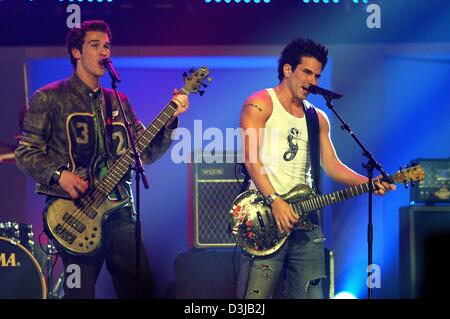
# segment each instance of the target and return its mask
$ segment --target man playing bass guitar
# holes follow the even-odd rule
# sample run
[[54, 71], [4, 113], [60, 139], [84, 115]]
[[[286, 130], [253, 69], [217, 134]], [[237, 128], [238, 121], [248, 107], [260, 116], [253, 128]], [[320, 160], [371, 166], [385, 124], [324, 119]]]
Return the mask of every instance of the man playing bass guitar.
[[[37, 193], [47, 195], [47, 209], [58, 199], [78, 200], [88, 193], [95, 181], [105, 175], [112, 163], [129, 149], [129, 142], [122, 115], [113, 91], [101, 88], [99, 80], [107, 71], [102, 61], [110, 57], [112, 36], [109, 26], [103, 21], [84, 21], [79, 28], [74, 28], [69, 31], [67, 38], [67, 49], [75, 72], [70, 78], [49, 84], [34, 92], [29, 110], [25, 116], [20, 143], [16, 151], [17, 166], [37, 183]], [[95, 284], [104, 261], [111, 276], [118, 298], [135, 298], [138, 290], [141, 298], [153, 298], [152, 281], [149, 262], [144, 245], [141, 240], [139, 274], [139, 287], [136, 287], [136, 256], [135, 228], [136, 222], [132, 197], [130, 172], [114, 186], [111, 192], [106, 192], [109, 200], [123, 203], [120, 208], [111, 212], [102, 225], [102, 243], [95, 253], [80, 255], [68, 253], [67, 249], [63, 249], [61, 254], [66, 272], [69, 265], [78, 265], [81, 277], [80, 286], [64, 285], [65, 298], [95, 298]], [[171, 142], [171, 133], [178, 123], [177, 116], [189, 107], [188, 97], [175, 90], [172, 101], [177, 109], [156, 135], [142, 155], [144, 163], [154, 162], [167, 150]], [[89, 211], [87, 206], [84, 213], [77, 213], [61, 222], [60, 227], [51, 228], [53, 235], [58, 234], [65, 240], [67, 245], [73, 242], [76, 231], [82, 232], [86, 225], [82, 223], [89, 218], [84, 214]], [[131, 105], [125, 95], [121, 94], [125, 113], [131, 125], [131, 132], [138, 138], [145, 129], [135, 115]], [[83, 250], [99, 240], [100, 233], [93, 232], [88, 235], [83, 235], [76, 247]], [[108, 116], [108, 103], [111, 110]], [[51, 238], [48, 227], [46, 231]]]

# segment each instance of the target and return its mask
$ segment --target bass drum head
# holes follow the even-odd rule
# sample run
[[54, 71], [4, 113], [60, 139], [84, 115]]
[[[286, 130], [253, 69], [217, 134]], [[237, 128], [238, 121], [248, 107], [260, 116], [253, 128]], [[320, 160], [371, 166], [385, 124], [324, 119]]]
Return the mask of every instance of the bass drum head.
[[40, 266], [32, 254], [20, 244], [13, 240], [4, 237], [0, 237], [0, 299], [45, 299], [47, 295], [47, 287]]

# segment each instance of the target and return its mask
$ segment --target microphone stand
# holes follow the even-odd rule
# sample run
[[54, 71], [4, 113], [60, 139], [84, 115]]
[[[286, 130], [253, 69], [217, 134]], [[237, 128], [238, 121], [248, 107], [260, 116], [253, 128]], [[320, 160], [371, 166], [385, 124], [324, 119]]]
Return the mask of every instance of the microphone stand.
[[[373, 178], [373, 173], [374, 169], [378, 170], [387, 182], [392, 183], [391, 179], [386, 173], [379, 162], [377, 162], [371, 152], [367, 149], [349, 126], [337, 112], [334, 107], [331, 101], [332, 101], [333, 97], [329, 95], [324, 94], [323, 97], [325, 98], [327, 107], [335, 114], [342, 124], [341, 127], [342, 130], [346, 130], [352, 137], [363, 151], [363, 155], [368, 158], [367, 164], [361, 164], [367, 171], [368, 183], [369, 187], [368, 198], [368, 224], [367, 231], [368, 253], [368, 265], [369, 279], [372, 272], [373, 229], [372, 218], [372, 203], [373, 191], [374, 191], [372, 182]], [[368, 299], [372, 299], [373, 294], [372, 287], [372, 283], [367, 280], [368, 292]]]
[[112, 79], [112, 83], [111, 85], [114, 91], [122, 114], [124, 119], [124, 123], [129, 137], [131, 148], [135, 161], [134, 167], [130, 169], [135, 171], [136, 204], [136, 210], [135, 208], [136, 218], [136, 227], [135, 231], [136, 251], [136, 298], [138, 299], [140, 295], [139, 280], [139, 273], [140, 257], [141, 237], [140, 204], [140, 180], [142, 175], [142, 181], [145, 189], [148, 189], [149, 187], [140, 156], [136, 148], [135, 140], [130, 128], [130, 124], [126, 115], [124, 111], [123, 105], [117, 88], [117, 83], [119, 80], [113, 72], [109, 72]]

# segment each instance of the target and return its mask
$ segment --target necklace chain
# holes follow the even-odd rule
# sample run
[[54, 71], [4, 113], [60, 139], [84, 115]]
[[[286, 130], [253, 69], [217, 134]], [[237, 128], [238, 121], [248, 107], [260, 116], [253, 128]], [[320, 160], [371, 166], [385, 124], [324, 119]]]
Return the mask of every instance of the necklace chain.
[[285, 100], [283, 100], [278, 87], [275, 87], [274, 90], [277, 97], [281, 104], [285, 109], [287, 111], [292, 114], [289, 108], [288, 109], [288, 105], [283, 101]]

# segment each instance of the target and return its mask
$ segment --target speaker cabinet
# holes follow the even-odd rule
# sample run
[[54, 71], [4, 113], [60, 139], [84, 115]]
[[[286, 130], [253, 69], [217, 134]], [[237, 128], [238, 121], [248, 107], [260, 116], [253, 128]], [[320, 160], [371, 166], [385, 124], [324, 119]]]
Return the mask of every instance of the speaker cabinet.
[[400, 298], [443, 298], [447, 293], [445, 291], [450, 285], [450, 278], [447, 274], [446, 264], [448, 248], [450, 247], [450, 206], [412, 206], [400, 207], [400, 271], [399, 275], [400, 281]]
[[222, 249], [219, 251], [215, 251], [200, 249], [191, 249], [193, 250], [178, 255], [175, 260], [176, 286], [176, 297], [179, 299], [232, 299], [236, 298], [236, 289], [239, 272], [240, 262], [239, 251], [234, 255], [232, 249]]
[[241, 189], [242, 177], [238, 175], [237, 181], [235, 171], [237, 161], [235, 154], [226, 154], [222, 160], [222, 163], [213, 162], [213, 163], [203, 158], [202, 162], [196, 161], [191, 165], [192, 183], [192, 215], [193, 241], [194, 247], [199, 248], [233, 247], [235, 244], [235, 240], [229, 232], [228, 212], [234, 199], [239, 195]]
[[[179, 299], [232, 299], [236, 298], [237, 283], [240, 269], [240, 253], [238, 249], [235, 254], [232, 249], [209, 250], [207, 249], [193, 249], [187, 252], [181, 253], [175, 258], [176, 288], [176, 297]], [[322, 284], [324, 299], [334, 298], [334, 256], [333, 252], [325, 248], [325, 266], [327, 278]]]

